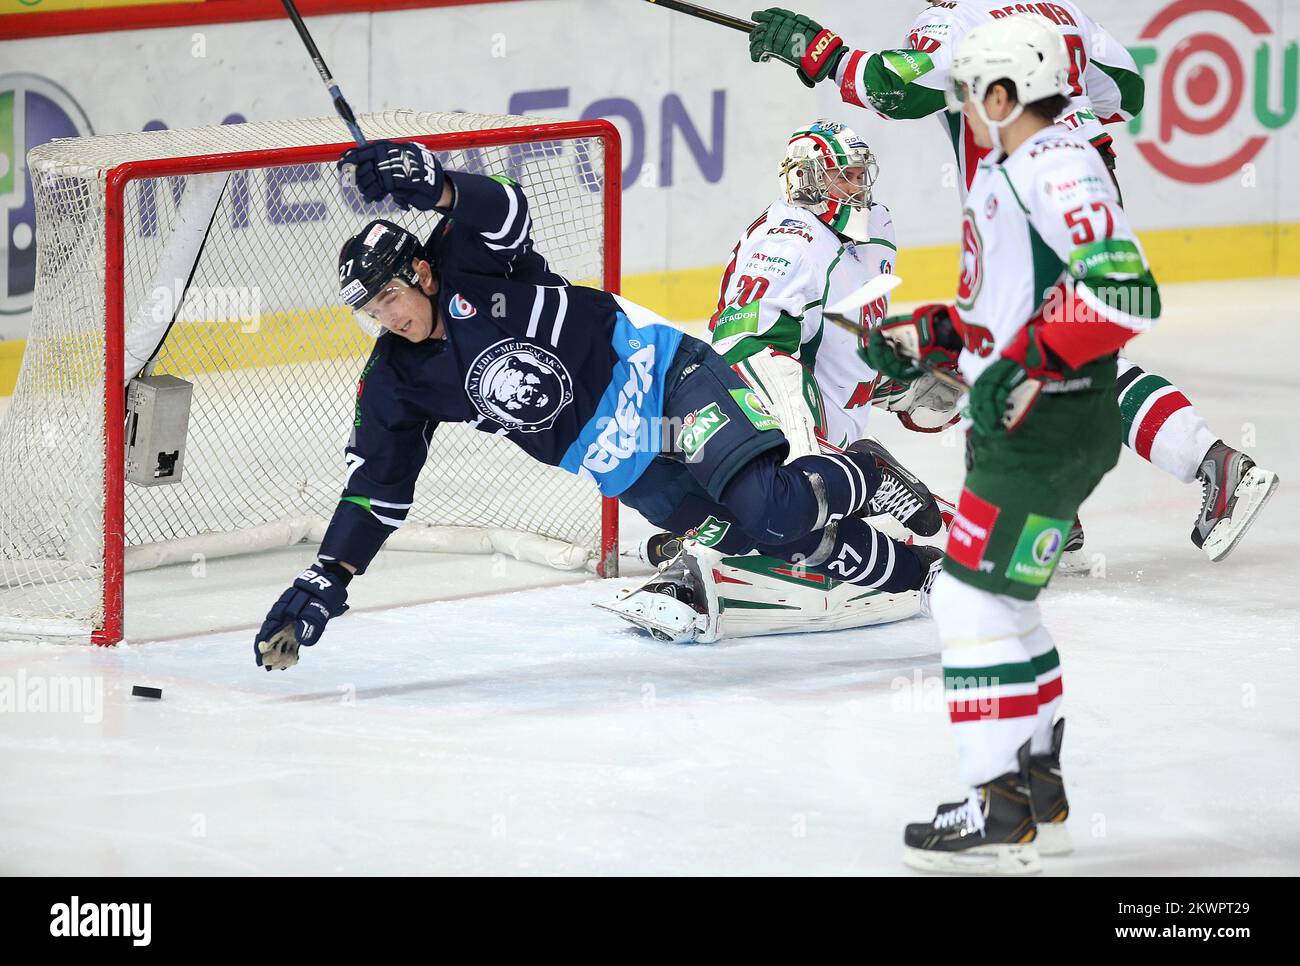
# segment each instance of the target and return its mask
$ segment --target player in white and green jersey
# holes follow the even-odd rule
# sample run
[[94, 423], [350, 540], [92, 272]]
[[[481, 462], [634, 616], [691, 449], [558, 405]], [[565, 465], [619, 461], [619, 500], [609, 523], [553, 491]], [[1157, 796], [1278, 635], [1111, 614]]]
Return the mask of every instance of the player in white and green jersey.
[[[805, 85], [833, 77], [845, 102], [894, 119], [937, 118], [953, 145], [961, 168], [963, 189], [968, 188], [978, 164], [988, 152], [977, 145], [964, 118], [945, 111], [944, 90], [956, 46], [972, 28], [1022, 12], [1037, 14], [1061, 33], [1070, 55], [1068, 103], [1057, 122], [1087, 138], [1111, 161], [1111, 138], [1103, 125], [1130, 120], [1143, 108], [1144, 82], [1129, 51], [1071, 0], [1012, 4], [1005, 0], [931, 0], [910, 26], [904, 47], [874, 51], [849, 48], [837, 35], [806, 18], [778, 7], [753, 13], [758, 26], [751, 34], [751, 53], [756, 61], [766, 54], [795, 64]], [[804, 52], [796, 59], [793, 55], [795, 48]]]
[[[820, 120], [793, 133], [780, 169], [785, 191], [746, 230], [734, 248], [721, 281], [717, 308], [710, 322], [713, 345], [751, 386], [759, 390], [782, 422], [795, 453], [841, 450], [864, 437], [872, 406], [895, 410], [909, 428], [925, 431], [944, 426], [953, 415], [957, 395], [929, 378], [907, 386], [880, 377], [865, 361], [859, 336], [824, 320], [823, 309], [852, 294], [876, 276], [893, 271], [897, 252], [890, 209], [871, 194], [877, 165], [864, 140], [839, 121]], [[887, 317], [888, 295], [862, 307], [857, 321], [868, 328]], [[847, 190], [860, 196], [860, 207], [837, 200], [832, 183], [861, 178]]]
[[933, 352], [960, 348], [959, 367], [970, 388], [965, 484], [950, 531], [943, 571], [932, 586], [931, 606], [942, 644], [945, 690], [968, 800], [939, 807], [932, 821], [907, 826], [905, 861], [925, 870], [1017, 874], [1040, 870], [1038, 838], [1047, 854], [1069, 851], [1068, 805], [1060, 779], [1061, 722], [1053, 720], [1062, 698], [1060, 661], [1035, 599], [1052, 577], [1079, 506], [1115, 464], [1121, 448], [1121, 418], [1115, 390], [1118, 350], [1160, 315], [1160, 298], [1143, 252], [1101, 156], [1084, 139], [1053, 124], [1070, 92], [1068, 47], [1039, 16], [1018, 15], [974, 28], [956, 48], [950, 78], [954, 109], [961, 109], [977, 143], [991, 150], [976, 172], [962, 218], [963, 255], [953, 325], [928, 327], [892, 320], [872, 333], [867, 352], [875, 367], [902, 379]]
[[[733, 250], [720, 285], [718, 305], [710, 324], [713, 345], [750, 388], [757, 407], [777, 417], [789, 446], [789, 459], [847, 450], [870, 453], [882, 477], [864, 512], [877, 541], [870, 557], [882, 588], [894, 573], [910, 570], [928, 575], [941, 553], [936, 547], [912, 545], [906, 531], [932, 537], [942, 528], [943, 513], [937, 500], [877, 442], [863, 438], [872, 405], [892, 409], [913, 429], [942, 428], [954, 416], [957, 394], [928, 376], [902, 381], [883, 379], [867, 364], [860, 336], [827, 321], [824, 310], [893, 268], [894, 236], [889, 209], [871, 195], [877, 167], [868, 145], [843, 123], [820, 119], [792, 134], [780, 168], [784, 191], [746, 230]], [[645, 561], [666, 568], [644, 585], [603, 606], [665, 640], [709, 642], [721, 637], [858, 627], [910, 617], [920, 608], [919, 586], [906, 593], [864, 592], [775, 558], [748, 555], [754, 542], [711, 504], [686, 500], [677, 516], [680, 530], [652, 535], [639, 549]], [[888, 296], [860, 308], [859, 323], [878, 322], [886, 316]], [[684, 596], [699, 605], [693, 610], [680, 602]]]
[[[851, 48], [835, 33], [807, 17], [779, 7], [754, 12], [757, 27], [749, 33], [752, 60], [774, 58], [793, 65], [805, 86], [833, 78], [846, 102], [894, 119], [937, 118], [951, 141], [961, 169], [959, 192], [963, 198], [986, 151], [976, 143], [966, 119], [945, 112], [943, 95], [955, 49], [971, 29], [1024, 13], [1036, 17], [1059, 34], [1068, 49], [1068, 90], [1058, 124], [1090, 140], [1114, 177], [1115, 155], [1104, 125], [1131, 120], [1143, 109], [1144, 83], [1127, 49], [1071, 0], [1047, 2], [1007, 2], [1003, 0], [932, 0], [913, 22], [903, 47], [873, 51]], [[1138, 455], [1184, 482], [1201, 482], [1203, 502], [1190, 538], [1212, 560], [1222, 560], [1236, 545], [1276, 487], [1277, 475], [1256, 466], [1251, 456], [1230, 447], [1214, 434], [1183, 392], [1160, 376], [1146, 371], [1121, 357], [1117, 394], [1120, 398], [1125, 443]], [[1071, 541], [1082, 544], [1082, 530], [1076, 530]]]

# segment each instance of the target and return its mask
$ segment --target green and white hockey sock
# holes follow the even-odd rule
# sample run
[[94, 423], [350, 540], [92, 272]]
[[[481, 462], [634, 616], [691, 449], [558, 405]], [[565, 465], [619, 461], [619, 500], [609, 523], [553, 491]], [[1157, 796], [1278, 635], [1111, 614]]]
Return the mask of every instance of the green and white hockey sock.
[[[1041, 623], [1022, 638], [1033, 664], [1038, 692], [1038, 707], [1036, 723], [1031, 745], [1031, 755], [1047, 754], [1051, 750], [1053, 724], [1063, 700], [1063, 683], [1060, 659], [1052, 636]], [[1033, 605], [1037, 612], [1037, 603]]]
[[1217, 439], [1186, 396], [1167, 380], [1119, 357], [1116, 388], [1123, 424], [1124, 442], [1139, 456], [1186, 483], [1193, 482], [1202, 458]]
[[1036, 605], [974, 588], [946, 572], [937, 577], [931, 595], [931, 609], [941, 637], [945, 693], [958, 751], [960, 778], [967, 786], [978, 786], [1018, 768], [1017, 751], [1036, 731], [1039, 709], [1039, 689], [1034, 661], [1026, 647], [1024, 636], [1037, 622]]

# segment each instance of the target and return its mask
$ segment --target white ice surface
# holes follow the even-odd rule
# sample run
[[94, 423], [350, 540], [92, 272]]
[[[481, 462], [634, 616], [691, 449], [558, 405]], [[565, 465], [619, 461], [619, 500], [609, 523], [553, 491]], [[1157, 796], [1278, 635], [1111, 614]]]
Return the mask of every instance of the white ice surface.
[[[495, 559], [389, 554], [353, 587], [356, 612], [336, 621], [295, 670], [269, 675], [252, 666], [251, 629], [312, 549], [303, 547], [251, 559], [210, 562], [202, 579], [181, 567], [128, 581], [129, 645], [113, 649], [0, 643], [0, 687], [83, 678], [102, 684], [102, 700], [87, 714], [0, 710], [0, 873], [161, 873], [900, 873], [901, 828], [961, 793], [938, 682], [937, 638], [925, 619], [855, 632], [742, 640], [695, 648], [652, 644], [589, 606], [618, 586]], [[1295, 360], [1300, 354], [1300, 281], [1189, 285], [1168, 291], [1165, 321], [1133, 346], [1133, 358], [1182, 387], [1230, 444], [1241, 444], [1284, 479], [1265, 516], [1226, 562], [1211, 565], [1187, 540], [1199, 495], [1127, 453], [1084, 510], [1089, 552], [1104, 554], [1105, 577], [1060, 576], [1042, 600], [1064, 662], [1068, 730], [1064, 757], [1077, 853], [1046, 861], [1046, 874], [1295, 874], [1300, 871], [1300, 752], [1296, 482], [1300, 477]], [[953, 493], [961, 477], [961, 448], [896, 430], [886, 416], [877, 421], [883, 440], [942, 492]], [[552, 587], [401, 607], [392, 604], [547, 583]], [[163, 687], [162, 702], [129, 697], [132, 683]], [[646, 525], [629, 520], [629, 540]]]

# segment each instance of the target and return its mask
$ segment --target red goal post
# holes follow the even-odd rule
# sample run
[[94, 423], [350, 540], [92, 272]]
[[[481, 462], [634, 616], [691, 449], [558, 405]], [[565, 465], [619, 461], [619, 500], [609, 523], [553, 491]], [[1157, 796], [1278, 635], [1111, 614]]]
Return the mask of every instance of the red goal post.
[[[25, 616], [35, 637], [77, 636], [66, 625], [88, 623], [91, 642], [108, 645], [124, 638], [124, 580], [128, 570], [183, 560], [201, 543], [213, 543], [212, 556], [319, 538], [328, 515], [323, 493], [343, 487], [342, 443], [325, 424], [272, 426], [286, 408], [307, 413], [336, 406], [340, 372], [350, 372], [353, 388], [368, 346], [337, 320], [337, 284], [326, 304], [322, 285], [305, 283], [292, 268], [319, 258], [333, 279], [341, 228], [392, 212], [358, 209], [345, 184], [333, 202], [328, 171], [351, 142], [337, 119], [320, 119], [117, 136], [129, 158], [109, 165], [116, 136], [59, 141], [32, 151], [32, 179], [38, 195], [38, 283], [29, 348], [0, 444], [59, 427], [76, 441], [76, 418], [31, 419], [32, 406], [57, 405], [65, 390], [35, 372], [52, 357], [42, 338], [66, 347], [80, 342], [73, 328], [58, 327], [59, 265], [84, 258], [89, 232], [69, 233], [59, 221], [76, 220], [47, 197], [87, 191], [97, 169], [102, 187], [102, 558], [95, 574], [96, 548], [74, 554], [48, 546], [47, 529], [73, 536], [92, 511], [52, 501], [55, 521], [29, 546], [7, 538], [0, 559], [0, 629], [22, 633]], [[619, 291], [621, 160], [618, 130], [606, 120], [546, 122], [525, 118], [393, 111], [360, 119], [367, 134], [421, 142], [442, 155], [448, 165], [518, 175], [530, 198], [537, 248], [573, 281]], [[467, 487], [441, 482], [418, 500], [399, 536], [411, 530], [411, 548], [496, 551], [572, 569], [585, 565], [605, 577], [618, 574], [618, 505], [575, 476], [532, 462], [509, 443], [461, 426], [439, 426], [424, 476], [455, 463]], [[275, 304], [242, 333], [196, 309], [183, 325], [174, 319], [149, 371], [173, 372], [195, 383], [182, 484], [140, 491], [125, 478], [127, 337], [142, 305], [142, 279], [166, 260], [165, 201], [182, 208], [187, 191], [206, 174], [225, 178], [210, 221], [181, 301], [188, 307], [199, 284], [228, 285], [288, 258], [266, 287]], [[260, 172], [266, 212], [328, 212], [302, 232], [252, 225], [247, 199]], [[304, 462], [264, 485], [271, 491], [231, 522], [227, 502], [242, 500], [296, 446]], [[0, 528], [23, 530], [14, 505], [40, 492], [12, 493], [0, 492]], [[274, 144], [278, 127], [307, 130], [302, 143]], [[98, 605], [88, 608], [85, 582], [101, 584]], [[483, 503], [443, 507], [438, 499], [480, 497]], [[319, 446], [334, 469], [318, 468], [309, 449]], [[286, 538], [277, 514], [292, 503]], [[213, 332], [224, 341], [215, 353], [203, 341]], [[98, 142], [80, 159], [74, 142]], [[295, 292], [282, 298], [274, 283], [277, 277]], [[0, 466], [0, 487], [16, 478]], [[194, 494], [167, 498], [191, 482]], [[68, 468], [50, 465], [43, 470], [56, 476]], [[314, 262], [302, 275], [319, 274]]]

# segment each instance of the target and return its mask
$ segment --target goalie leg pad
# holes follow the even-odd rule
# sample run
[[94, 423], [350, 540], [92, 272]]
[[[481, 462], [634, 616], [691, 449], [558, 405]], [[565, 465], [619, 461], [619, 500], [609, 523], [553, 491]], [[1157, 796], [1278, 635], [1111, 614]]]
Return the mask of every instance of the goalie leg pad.
[[594, 602], [594, 606], [609, 611], [647, 632], [657, 640], [668, 643], [710, 643], [718, 639], [718, 621], [719, 607], [712, 573], [708, 572], [707, 561], [722, 556], [707, 548], [699, 547], [692, 540], [673, 560], [663, 565], [659, 572], [636, 587], [624, 590], [611, 602]]
[[815, 380], [798, 359], [767, 347], [737, 363], [733, 368], [745, 383], [757, 394], [768, 410], [778, 420], [790, 446], [789, 459], [821, 453], [819, 437], [825, 436], [824, 411], [820, 392]]
[[786, 559], [800, 560], [810, 570], [829, 578], [892, 593], [920, 589], [929, 563], [923, 564], [912, 546], [890, 538], [858, 518], [845, 517], [825, 529], [795, 542], [777, 546], [760, 544], [759, 549], [763, 553]]
[[[920, 594], [914, 591], [891, 593], [842, 582], [770, 555], [727, 556], [689, 542], [683, 554], [640, 586], [623, 592], [613, 601], [594, 604], [649, 632], [658, 640], [676, 643], [712, 643], [725, 638], [857, 628], [915, 617], [920, 609]], [[665, 590], [683, 578], [690, 584], [690, 595]]]

